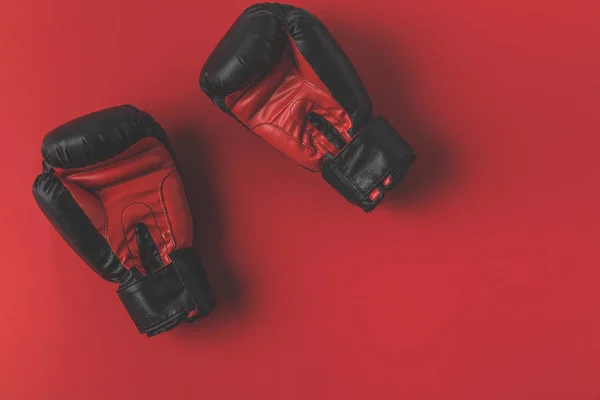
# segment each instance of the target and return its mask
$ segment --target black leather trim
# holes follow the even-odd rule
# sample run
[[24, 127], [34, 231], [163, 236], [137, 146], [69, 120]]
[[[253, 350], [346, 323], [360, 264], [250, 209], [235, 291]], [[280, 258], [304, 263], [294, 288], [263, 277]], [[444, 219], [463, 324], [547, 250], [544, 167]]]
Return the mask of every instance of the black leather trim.
[[142, 138], [155, 137], [170, 151], [167, 137], [160, 125], [147, 114], [131, 106], [119, 106], [93, 113], [67, 123], [50, 132], [44, 140], [42, 151], [44, 158], [42, 165], [44, 172], [38, 176], [33, 185], [33, 195], [43, 212], [63, 238], [83, 260], [103, 278], [119, 284], [119, 296], [141, 332], [151, 336], [169, 329], [183, 321], [189, 322], [209, 313], [216, 305], [207, 279], [193, 249], [183, 249], [171, 254], [172, 263], [164, 268], [156, 246], [146, 226], [140, 223], [136, 225], [134, 230], [142, 263], [148, 276], [133, 266], [129, 271], [121, 264], [105, 239], [96, 229], [65, 184], [52, 172], [52, 168], [73, 168], [96, 164], [120, 153]]
[[231, 115], [223, 100], [227, 95], [246, 88], [270, 71], [279, 60], [289, 39], [284, 29], [286, 29], [299, 51], [331, 92], [336, 101], [347, 111], [354, 126], [359, 128], [372, 117], [372, 105], [369, 95], [352, 64], [342, 49], [327, 29], [314, 15], [303, 9], [276, 3], [264, 3], [251, 6], [244, 11], [233, 24], [208, 58], [202, 69], [199, 82], [201, 88], [219, 108]]
[[288, 13], [285, 19], [285, 27], [300, 52], [329, 90], [338, 103], [342, 106], [349, 115], [354, 127], [359, 128], [372, 117], [372, 103], [369, 95], [354, 67], [343, 50], [325, 26], [314, 15], [303, 9], [298, 8]]
[[141, 265], [147, 274], [149, 274], [163, 267], [163, 264], [160, 253], [153, 239], [147, 226], [143, 223], [137, 222], [134, 227], [134, 233], [136, 240]]
[[45, 137], [42, 144], [42, 155], [45, 162], [44, 167], [75, 168], [91, 165], [105, 160], [122, 152], [139, 140], [146, 137], [154, 137], [169, 149], [167, 136], [158, 123], [146, 113], [130, 105], [124, 105], [101, 110], [72, 120], [50, 131]]
[[49, 173], [42, 173], [36, 179], [33, 185], [33, 195], [37, 203], [45, 215], [54, 227], [74, 251], [95, 271], [103, 278], [112, 282], [119, 282], [128, 276], [129, 272], [122, 266], [105, 239], [100, 234], [68, 190], [57, 177]]
[[215, 301], [205, 273], [193, 249], [183, 249], [169, 255], [174, 262], [152, 273], [129, 285], [121, 285], [117, 292], [120, 298], [140, 333], [152, 336], [170, 329], [184, 321], [189, 322], [208, 314], [215, 308]]
[[264, 3], [254, 5], [246, 9], [237, 19], [229, 29], [208, 58], [202, 69], [199, 81], [201, 89], [212, 99], [214, 103], [224, 111], [230, 113], [224, 102], [224, 97], [248, 86], [268, 72], [278, 61], [287, 42], [287, 38], [283, 31], [282, 24], [285, 15], [294, 7], [285, 5]]
[[[416, 158], [410, 145], [405, 141], [401, 137], [381, 115], [371, 120], [358, 134], [335, 158], [328, 155], [322, 173], [324, 179], [349, 201], [361, 207], [366, 212], [373, 210], [378, 203], [382, 201], [384, 191], [392, 188], [403, 178]], [[368, 196], [375, 187], [382, 192], [377, 199], [373, 200]], [[389, 175], [392, 179], [392, 184], [386, 187], [383, 186], [383, 182]]]

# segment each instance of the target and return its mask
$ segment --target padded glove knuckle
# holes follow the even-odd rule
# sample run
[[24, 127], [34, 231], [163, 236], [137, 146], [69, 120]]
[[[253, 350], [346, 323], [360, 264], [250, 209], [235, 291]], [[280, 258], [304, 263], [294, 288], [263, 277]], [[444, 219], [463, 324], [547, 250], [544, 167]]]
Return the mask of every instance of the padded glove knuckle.
[[[306, 10], [287, 5], [265, 3], [251, 6], [241, 14], [208, 58], [200, 74], [200, 86], [216, 105], [275, 148], [309, 170], [323, 172], [323, 176], [343, 197], [367, 211], [371, 211], [383, 199], [383, 193], [397, 184], [404, 176], [415, 158], [412, 149], [387, 122], [383, 124], [373, 119], [371, 99], [351, 62], [328, 30], [316, 17]], [[351, 144], [363, 132], [371, 132], [360, 140], [361, 146]], [[396, 146], [390, 149], [379, 147], [384, 144]], [[365, 152], [376, 158], [362, 158]], [[362, 160], [353, 163], [348, 160]]]
[[42, 147], [45, 172], [39, 175], [33, 184], [33, 195], [45, 215], [64, 239], [96, 273], [108, 281], [119, 283], [118, 296], [140, 332], [151, 336], [171, 328], [183, 321], [189, 322], [209, 313], [215, 307], [214, 298], [203, 269], [192, 248], [193, 236], [192, 219], [184, 189], [168, 146], [167, 136], [158, 123], [147, 114], [131, 106], [121, 106], [99, 111], [73, 120], [53, 130], [45, 137]]

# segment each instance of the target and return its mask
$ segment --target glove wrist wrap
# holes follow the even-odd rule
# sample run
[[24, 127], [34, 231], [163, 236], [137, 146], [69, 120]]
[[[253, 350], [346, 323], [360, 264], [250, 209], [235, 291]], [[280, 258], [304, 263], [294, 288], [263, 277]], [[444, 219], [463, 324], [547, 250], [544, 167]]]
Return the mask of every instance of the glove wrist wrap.
[[171, 253], [172, 263], [132, 283], [119, 288], [117, 293], [130, 316], [140, 333], [152, 336], [167, 330], [183, 321], [190, 322], [211, 312], [215, 306], [215, 302], [208, 281], [192, 248]]
[[403, 178], [416, 158], [411, 147], [394, 129], [383, 116], [379, 116], [370, 120], [350, 143], [335, 157], [328, 154], [322, 172], [323, 178], [350, 202], [359, 206], [366, 212], [370, 211], [382, 200], [384, 190], [389, 190]]

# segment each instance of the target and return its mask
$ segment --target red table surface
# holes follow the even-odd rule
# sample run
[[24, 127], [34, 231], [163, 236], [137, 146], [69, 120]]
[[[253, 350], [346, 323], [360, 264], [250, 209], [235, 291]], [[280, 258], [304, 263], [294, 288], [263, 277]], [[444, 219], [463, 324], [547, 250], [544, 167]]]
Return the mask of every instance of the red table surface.
[[[365, 82], [375, 105], [414, 147], [419, 159], [403, 183], [370, 215], [349, 204], [319, 177], [293, 164], [216, 108], [197, 86], [202, 63], [240, 12], [251, 3], [240, 1], [63, 1], [4, 1], [0, 6], [0, 119], [2, 126], [2, 205], [0, 209], [3, 283], [0, 298], [0, 399], [405, 399], [594, 400], [600, 397], [600, 111], [600, 3], [596, 0], [567, 1], [387, 0], [362, 2], [306, 0], [300, 3], [319, 17], [343, 46]], [[78, 115], [128, 102], [148, 111], [162, 124], [172, 140], [196, 220], [196, 247], [215, 289], [218, 307], [212, 316], [150, 339], [138, 334], [114, 292], [117, 287], [98, 278], [60, 238], [35, 205], [30, 188], [41, 167], [40, 144], [46, 131]]]

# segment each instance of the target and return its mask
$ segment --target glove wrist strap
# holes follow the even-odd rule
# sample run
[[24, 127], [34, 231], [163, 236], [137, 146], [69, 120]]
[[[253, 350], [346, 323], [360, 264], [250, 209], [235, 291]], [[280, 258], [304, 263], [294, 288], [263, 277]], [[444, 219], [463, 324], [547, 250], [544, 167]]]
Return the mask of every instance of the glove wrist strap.
[[205, 273], [193, 249], [185, 249], [170, 254], [172, 263], [146, 276], [132, 284], [118, 288], [117, 293], [140, 333], [152, 336], [170, 329], [183, 321], [190, 322], [211, 312], [216, 305]]
[[411, 147], [383, 117], [380, 116], [372, 119], [342, 151], [335, 157], [328, 154], [322, 172], [323, 178], [350, 202], [359, 206], [366, 212], [372, 211], [383, 198], [384, 190], [388, 190], [401, 181], [416, 158]]

